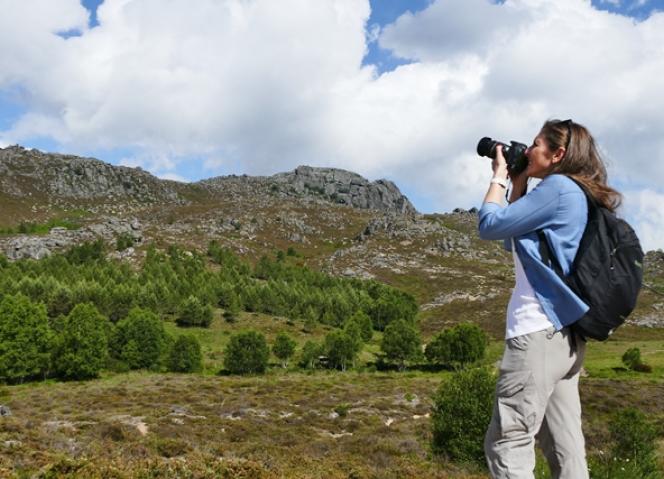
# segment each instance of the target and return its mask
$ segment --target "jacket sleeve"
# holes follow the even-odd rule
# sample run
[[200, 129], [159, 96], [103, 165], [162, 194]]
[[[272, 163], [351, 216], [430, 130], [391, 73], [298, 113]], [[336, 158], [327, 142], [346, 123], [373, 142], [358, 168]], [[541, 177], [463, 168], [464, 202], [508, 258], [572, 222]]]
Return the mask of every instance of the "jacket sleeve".
[[543, 181], [533, 190], [517, 201], [503, 208], [498, 203], [486, 202], [479, 211], [479, 237], [486, 240], [497, 240], [520, 236], [533, 231], [549, 226], [554, 218], [559, 203], [560, 191], [560, 185], [552, 176]]

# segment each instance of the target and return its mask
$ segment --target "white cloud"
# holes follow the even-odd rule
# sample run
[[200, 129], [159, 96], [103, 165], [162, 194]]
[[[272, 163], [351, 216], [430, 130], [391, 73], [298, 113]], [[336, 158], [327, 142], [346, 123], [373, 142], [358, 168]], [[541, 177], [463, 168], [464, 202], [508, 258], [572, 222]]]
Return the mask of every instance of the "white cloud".
[[632, 220], [633, 226], [639, 235], [644, 250], [660, 249], [664, 249], [664, 244], [662, 241], [662, 225], [664, 225], [664, 193], [655, 191], [651, 189], [645, 189], [643, 190], [626, 192], [627, 200], [624, 206], [624, 213], [626, 217]]
[[[0, 0], [0, 89], [19, 88], [25, 95], [28, 113], [1, 135], [2, 141], [14, 143], [42, 135], [58, 141], [64, 151], [122, 148], [136, 153], [122, 162], [145, 167], [157, 174], [181, 173], [185, 161], [201, 161], [198, 170], [267, 174], [305, 164], [334, 166], [353, 170], [372, 178], [387, 177], [428, 199], [435, 211], [479, 205], [490, 173], [488, 160], [476, 156], [475, 145], [480, 136], [529, 142], [545, 118], [571, 118], [590, 127], [608, 156], [612, 181], [627, 190], [626, 203], [648, 204], [635, 190], [644, 185], [655, 195], [664, 195], [664, 122], [660, 121], [664, 105], [660, 79], [664, 74], [664, 14], [654, 14], [643, 22], [594, 9], [589, 0], [507, 0], [500, 5], [486, 0], [437, 0], [419, 14], [408, 13], [380, 31], [366, 24], [370, 12], [368, 0], [196, 0], [106, 0], [98, 9], [99, 27], [87, 29], [87, 13], [76, 0]], [[382, 75], [360, 63], [371, 40], [414, 62]], [[52, 32], [80, 29], [83, 35], [65, 40]], [[653, 244], [664, 246], [664, 220], [659, 233], [652, 233]], [[645, 233], [658, 224], [639, 219]]]

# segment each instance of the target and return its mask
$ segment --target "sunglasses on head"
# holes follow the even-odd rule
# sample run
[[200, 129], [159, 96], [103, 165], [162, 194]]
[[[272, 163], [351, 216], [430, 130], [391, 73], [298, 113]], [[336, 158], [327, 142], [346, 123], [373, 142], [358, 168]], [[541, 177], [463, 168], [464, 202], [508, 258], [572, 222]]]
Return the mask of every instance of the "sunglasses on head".
[[567, 152], [569, 148], [570, 143], [572, 134], [572, 130], [571, 126], [574, 122], [570, 119], [568, 119], [560, 122], [559, 124], [563, 124], [566, 126], [568, 135], [567, 138], [565, 147], [565, 151]]

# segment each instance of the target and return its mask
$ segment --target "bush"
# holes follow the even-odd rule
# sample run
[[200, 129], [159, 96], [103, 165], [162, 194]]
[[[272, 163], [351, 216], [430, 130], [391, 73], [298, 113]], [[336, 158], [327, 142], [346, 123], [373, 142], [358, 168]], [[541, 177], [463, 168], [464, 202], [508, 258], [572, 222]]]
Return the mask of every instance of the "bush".
[[116, 239], [116, 250], [121, 252], [133, 246], [135, 242], [135, 238], [131, 234], [127, 233], [123, 233], [118, 235]]
[[642, 362], [640, 349], [635, 347], [629, 349], [623, 354], [622, 359], [623, 364], [629, 369], [634, 371], [641, 372], [651, 372], [652, 368], [648, 365]]
[[296, 343], [289, 335], [281, 331], [277, 336], [273, 345], [272, 350], [274, 355], [279, 359], [280, 359], [284, 368], [288, 366], [288, 361], [293, 355], [295, 351]]
[[159, 368], [163, 356], [167, 350], [171, 340], [165, 331], [162, 323], [154, 313], [138, 308], [133, 308], [126, 318], [118, 322], [110, 343], [110, 352], [112, 356], [126, 363], [130, 369], [148, 368], [153, 369]]
[[57, 376], [64, 379], [83, 380], [97, 377], [102, 368], [106, 365], [108, 350], [108, 340], [106, 333], [108, 320], [98, 312], [95, 306], [90, 303], [76, 305], [62, 323], [62, 329], [56, 338], [53, 359], [54, 370]]
[[388, 325], [385, 329], [381, 345], [381, 349], [389, 362], [394, 362], [398, 364], [400, 370], [404, 370], [406, 361], [411, 360], [417, 360], [421, 353], [421, 342], [419, 334], [415, 326], [410, 323], [403, 320], [396, 320]]
[[488, 340], [486, 335], [482, 329], [476, 325], [468, 323], [464, 323], [442, 331], [428, 344], [425, 351], [425, 355], [428, 361], [433, 364], [457, 368], [479, 360], [484, 357]]
[[49, 364], [52, 341], [52, 333], [49, 327], [45, 305], [32, 303], [27, 297], [21, 294], [15, 295], [5, 295], [0, 303], [0, 379], [9, 382], [21, 382], [25, 379], [32, 378], [46, 374]]
[[483, 439], [491, 419], [496, 379], [490, 372], [483, 368], [458, 371], [441, 385], [434, 397], [434, 401], [432, 417], [432, 445], [434, 452], [445, 454], [452, 460], [484, 464]]
[[184, 373], [197, 372], [202, 369], [202, 356], [200, 343], [196, 337], [189, 335], [180, 335], [171, 347], [167, 363], [168, 370], [172, 372], [179, 372]]
[[614, 445], [612, 455], [620, 460], [629, 461], [636, 465], [642, 473], [642, 477], [650, 477], [657, 472], [656, 449], [655, 441], [658, 436], [655, 427], [649, 422], [644, 414], [638, 410], [630, 407], [619, 411], [613, 416], [609, 423], [610, 434]]
[[93, 242], [87, 242], [70, 248], [65, 254], [65, 256], [69, 262], [74, 265], [81, 265], [87, 263], [104, 260], [105, 256], [105, 246], [102, 239], [99, 239]]
[[209, 327], [213, 318], [213, 312], [211, 306], [203, 302], [195, 296], [191, 295], [185, 300], [180, 309], [179, 314], [176, 320], [177, 325], [183, 327]]
[[224, 351], [224, 365], [225, 369], [232, 373], [237, 374], [262, 373], [266, 370], [270, 353], [264, 334], [254, 331], [247, 331], [232, 335], [229, 342]]

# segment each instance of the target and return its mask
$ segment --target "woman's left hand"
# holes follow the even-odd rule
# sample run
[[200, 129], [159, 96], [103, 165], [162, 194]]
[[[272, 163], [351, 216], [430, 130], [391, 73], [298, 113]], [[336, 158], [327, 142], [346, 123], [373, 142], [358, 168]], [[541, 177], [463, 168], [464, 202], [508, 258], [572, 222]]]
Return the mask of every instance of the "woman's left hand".
[[506, 161], [504, 157], [502, 149], [502, 145], [498, 144], [496, 148], [496, 153], [495, 157], [492, 161], [492, 165], [493, 175], [494, 178], [507, 179], [508, 177], [508, 170]]

